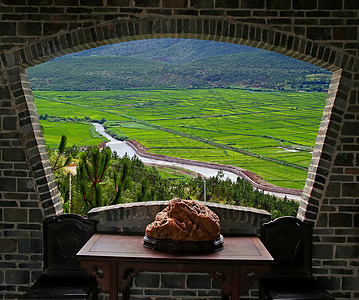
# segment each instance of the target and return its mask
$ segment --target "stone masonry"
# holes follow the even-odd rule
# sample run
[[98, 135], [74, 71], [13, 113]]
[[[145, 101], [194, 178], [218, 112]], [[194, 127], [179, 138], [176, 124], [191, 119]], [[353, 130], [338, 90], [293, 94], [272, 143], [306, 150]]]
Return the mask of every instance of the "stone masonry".
[[[88, 217], [97, 222], [97, 231], [103, 233], [121, 233], [123, 232], [137, 234], [144, 234], [147, 225], [154, 221], [157, 213], [161, 211], [168, 206], [168, 201], [152, 201], [150, 202], [140, 202], [130, 203], [94, 208], [89, 212]], [[226, 235], [252, 235], [250, 236], [260, 235], [261, 224], [271, 220], [270, 214], [264, 210], [247, 207], [229, 205], [207, 202], [200, 202], [206, 205], [210, 209], [219, 217], [221, 225], [221, 234]]]
[[[19, 298], [37, 277], [42, 268], [42, 251], [41, 228], [44, 217], [62, 213], [59, 193], [54, 182], [33, 97], [26, 72], [26, 68], [66, 54], [107, 44], [139, 39], [175, 37], [205, 39], [246, 45], [273, 51], [320, 66], [333, 72], [332, 78], [305, 187], [303, 191], [298, 217], [314, 224], [313, 272], [326, 284], [336, 299], [359, 299], [359, 293], [359, 211], [359, 40], [359, 1], [354, 0], [116, 0], [0, 0], [0, 229], [0, 299]], [[147, 299], [160, 299], [161, 295], [146, 295]]]

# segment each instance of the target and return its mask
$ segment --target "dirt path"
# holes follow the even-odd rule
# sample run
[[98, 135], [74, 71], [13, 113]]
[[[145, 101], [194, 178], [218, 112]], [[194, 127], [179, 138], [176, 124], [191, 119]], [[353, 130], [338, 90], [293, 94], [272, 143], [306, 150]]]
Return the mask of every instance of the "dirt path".
[[303, 193], [301, 190], [285, 188], [276, 186], [267, 182], [261, 177], [255, 173], [239, 167], [227, 165], [205, 162], [173, 157], [157, 154], [148, 153], [147, 148], [135, 140], [127, 141], [132, 148], [138, 153], [142, 156], [147, 158], [161, 160], [187, 164], [196, 166], [205, 167], [231, 172], [247, 180], [251, 183], [253, 187], [266, 191], [276, 193], [286, 194], [295, 196], [299, 196]]

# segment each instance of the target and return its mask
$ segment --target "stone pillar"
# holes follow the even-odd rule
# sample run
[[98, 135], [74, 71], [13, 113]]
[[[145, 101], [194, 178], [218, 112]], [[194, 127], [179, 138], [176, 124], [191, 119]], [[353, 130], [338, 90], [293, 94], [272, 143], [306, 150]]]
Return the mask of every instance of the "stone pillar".
[[358, 212], [359, 178], [359, 89], [354, 79], [359, 78], [357, 74], [340, 71], [334, 72], [328, 95], [312, 161], [312, 166], [309, 171], [307, 183], [304, 191], [303, 198], [298, 215], [314, 222], [313, 247], [313, 272], [331, 291], [336, 298], [344, 298], [357, 299], [359, 295], [358, 289], [359, 283], [359, 270], [357, 262], [359, 253], [359, 216]]
[[43, 138], [39, 138], [42, 134], [26, 72], [16, 67], [5, 68], [9, 61], [3, 60], [0, 63], [0, 229], [0, 298], [7, 297], [17, 298], [26, 291], [30, 283], [37, 278], [42, 269], [42, 223], [46, 215], [60, 213], [62, 209], [56, 186], [51, 179], [51, 170]]

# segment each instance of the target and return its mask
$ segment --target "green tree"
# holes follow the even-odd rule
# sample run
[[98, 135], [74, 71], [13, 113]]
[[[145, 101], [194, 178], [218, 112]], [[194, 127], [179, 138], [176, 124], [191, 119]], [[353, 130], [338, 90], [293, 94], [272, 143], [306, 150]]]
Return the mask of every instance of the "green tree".
[[149, 183], [147, 179], [145, 178], [141, 180], [140, 187], [137, 192], [136, 198], [137, 202], [139, 202], [152, 201], [154, 197], [153, 191], [154, 190], [149, 188]]
[[49, 148], [48, 151], [50, 159], [52, 169], [58, 189], [60, 193], [61, 201], [63, 205], [64, 212], [68, 212], [71, 210], [69, 202], [70, 196], [69, 182], [70, 172], [64, 168], [69, 165], [72, 161], [72, 156], [68, 155], [67, 148], [67, 137], [62, 134], [58, 149], [53, 149]]
[[122, 162], [120, 170], [118, 172], [115, 168], [112, 173], [113, 182], [114, 182], [115, 195], [110, 204], [115, 204], [122, 203], [123, 201], [123, 195], [126, 191], [131, 185], [130, 171], [131, 169], [131, 162], [127, 155], [122, 160]]
[[68, 213], [72, 212], [72, 205], [70, 200], [71, 196], [70, 194], [71, 190], [70, 185], [70, 180], [71, 180], [70, 176], [73, 176], [70, 171], [66, 173], [67, 172], [62, 171], [55, 175], [56, 183], [57, 181], [57, 186], [61, 195], [61, 200], [63, 207], [64, 213]]
[[73, 159], [74, 158], [78, 158], [76, 157], [78, 156], [80, 152], [80, 148], [78, 146], [74, 145], [70, 146], [72, 147], [67, 147], [65, 151], [66, 156], [67, 155], [71, 155]]
[[77, 175], [76, 175], [78, 187], [82, 199], [86, 205], [89, 209], [101, 206], [108, 205], [108, 198], [104, 197], [102, 192], [106, 177], [110, 166], [111, 158], [111, 150], [108, 148], [106, 148], [101, 151], [99, 147], [94, 147], [88, 152], [83, 152], [80, 157], [79, 165], [77, 169]]
[[52, 154], [55, 154], [56, 157], [53, 163], [52, 164], [52, 170], [55, 171], [59, 169], [69, 165], [72, 161], [72, 156], [70, 155], [66, 157], [64, 157], [64, 154], [66, 150], [67, 141], [67, 137], [66, 135], [62, 135], [61, 138], [57, 152], [57, 156], [55, 153], [55, 152], [50, 150], [50, 158]]

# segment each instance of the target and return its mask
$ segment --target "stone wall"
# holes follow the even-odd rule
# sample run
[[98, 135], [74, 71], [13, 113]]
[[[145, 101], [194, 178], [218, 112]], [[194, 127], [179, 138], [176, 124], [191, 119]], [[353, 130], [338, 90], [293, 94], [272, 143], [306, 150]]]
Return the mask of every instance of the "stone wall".
[[[89, 212], [88, 217], [97, 222], [97, 231], [101, 233], [125, 233], [144, 234], [146, 226], [150, 223], [154, 221], [156, 214], [164, 209], [168, 205], [168, 201], [154, 201], [150, 202], [142, 202], [123, 204], [94, 208]], [[270, 221], [270, 214], [264, 210], [253, 208], [198, 201], [204, 204], [212, 210], [219, 218], [221, 222], [221, 233], [228, 236], [233, 235], [244, 235], [253, 236], [260, 235], [260, 228], [262, 223]]]
[[359, 182], [359, 61], [358, 25], [359, 1], [352, 0], [148, 0], [1, 0], [0, 5], [0, 226], [0, 298], [15, 298], [22, 294], [41, 270], [41, 224], [44, 217], [62, 212], [59, 195], [52, 176], [37, 113], [25, 68], [65, 54], [116, 42], [147, 38], [177, 37], [205, 39], [242, 44], [278, 52], [319, 66], [334, 71], [311, 163], [298, 214], [300, 218], [314, 224], [314, 274], [329, 283], [331, 291], [338, 299], [350, 299], [359, 298], [358, 250], [359, 220], [358, 206]]

